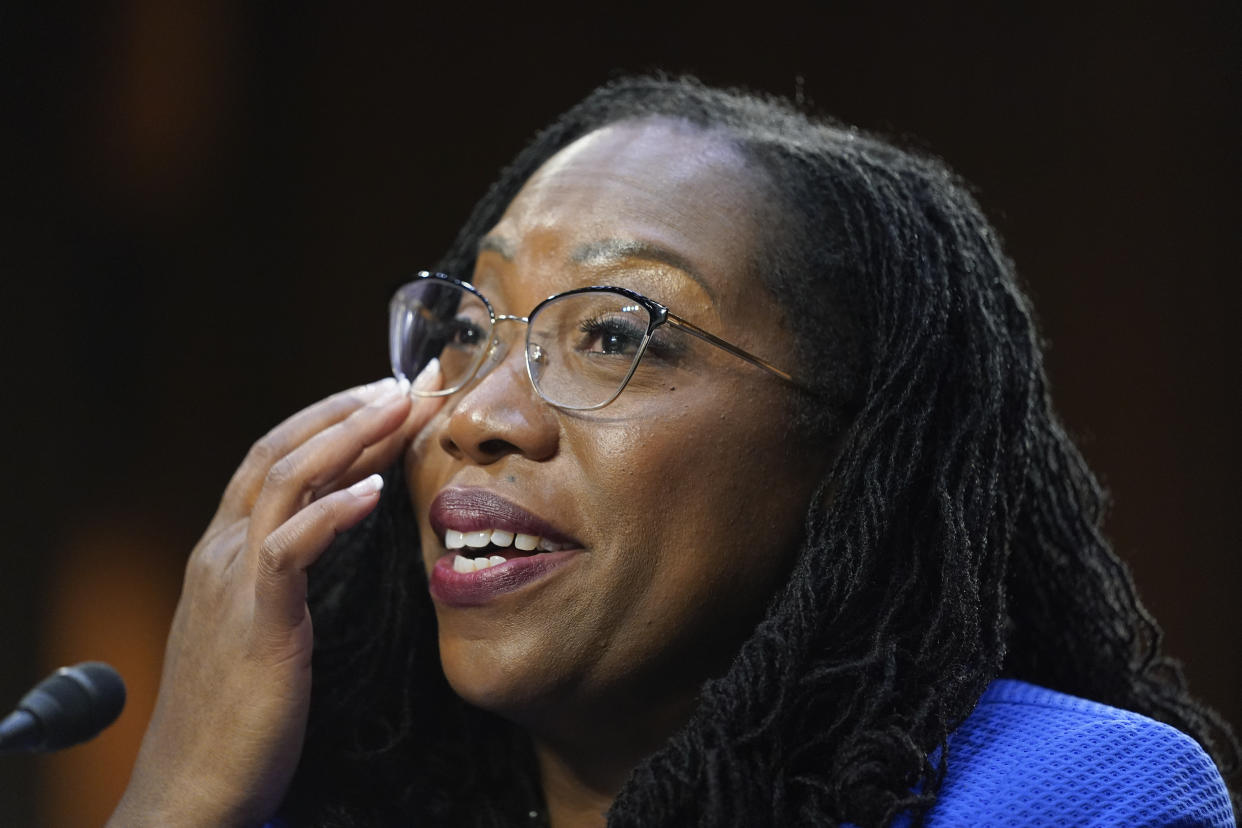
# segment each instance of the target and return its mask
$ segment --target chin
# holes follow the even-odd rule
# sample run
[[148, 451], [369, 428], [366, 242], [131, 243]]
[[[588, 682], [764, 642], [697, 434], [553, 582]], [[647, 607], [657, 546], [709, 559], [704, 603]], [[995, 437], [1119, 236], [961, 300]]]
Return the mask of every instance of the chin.
[[441, 634], [440, 639], [440, 655], [442, 668], [449, 685], [458, 696], [471, 705], [513, 720], [522, 720], [534, 711], [549, 704], [551, 699], [559, 695], [557, 682], [546, 653], [539, 659], [525, 647], [496, 640], [469, 639]]

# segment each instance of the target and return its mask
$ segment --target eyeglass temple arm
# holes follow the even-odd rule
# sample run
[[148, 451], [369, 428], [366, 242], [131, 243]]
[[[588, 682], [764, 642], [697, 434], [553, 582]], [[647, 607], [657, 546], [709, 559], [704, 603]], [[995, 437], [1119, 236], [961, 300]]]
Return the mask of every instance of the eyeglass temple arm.
[[730, 353], [772, 374], [786, 382], [806, 391], [811, 390], [788, 373], [763, 359], [747, 352], [728, 342], [669, 312], [666, 317], [669, 324]]

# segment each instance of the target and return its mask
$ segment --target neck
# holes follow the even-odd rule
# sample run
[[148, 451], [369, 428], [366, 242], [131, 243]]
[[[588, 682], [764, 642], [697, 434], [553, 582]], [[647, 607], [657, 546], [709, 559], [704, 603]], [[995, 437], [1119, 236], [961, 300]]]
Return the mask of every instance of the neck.
[[605, 815], [620, 789], [622, 782], [619, 773], [582, 767], [545, 743], [536, 743], [535, 747], [549, 822], [553, 828], [586, 828], [590, 826], [605, 826]]
[[[577, 719], [575, 726], [565, 728], [563, 719], [554, 731], [532, 732], [550, 826], [554, 828], [583, 828], [606, 825], [605, 815], [632, 771], [645, 757], [659, 749], [675, 731], [688, 720], [694, 700], [688, 699], [675, 707], [638, 715], [614, 708], [605, 713]], [[591, 724], [582, 727], [584, 718]]]

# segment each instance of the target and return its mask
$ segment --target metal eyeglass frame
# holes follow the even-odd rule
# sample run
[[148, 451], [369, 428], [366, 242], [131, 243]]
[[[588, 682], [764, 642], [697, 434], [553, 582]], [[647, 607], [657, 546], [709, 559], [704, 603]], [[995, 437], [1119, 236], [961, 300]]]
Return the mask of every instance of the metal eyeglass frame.
[[[568, 410], [588, 411], [603, 408], [617, 399], [629, 383], [656, 329], [667, 324], [721, 349], [767, 372], [802, 391], [812, 391], [791, 374], [674, 314], [665, 306], [632, 290], [615, 286], [587, 286], [552, 295], [539, 302], [525, 317], [506, 314], [497, 314], [488, 299], [472, 284], [440, 272], [418, 271], [414, 280], [394, 293], [392, 304], [397, 305], [402, 290], [417, 281], [430, 280], [445, 282], [476, 296], [487, 309], [491, 322], [488, 347], [482, 349], [462, 381], [447, 389], [414, 392], [425, 397], [445, 396], [456, 393], [476, 378], [481, 367], [495, 347], [494, 333], [497, 323], [509, 321], [526, 323], [527, 331], [524, 359], [528, 377], [539, 396], [551, 405]], [[627, 373], [612, 396], [599, 404], [588, 406], [567, 405], [549, 400], [539, 388], [531, 368], [532, 353], [531, 346], [541, 347], [529, 340], [530, 320], [546, 305], [566, 296], [590, 292], [619, 294], [640, 304], [649, 312], [650, 320]]]

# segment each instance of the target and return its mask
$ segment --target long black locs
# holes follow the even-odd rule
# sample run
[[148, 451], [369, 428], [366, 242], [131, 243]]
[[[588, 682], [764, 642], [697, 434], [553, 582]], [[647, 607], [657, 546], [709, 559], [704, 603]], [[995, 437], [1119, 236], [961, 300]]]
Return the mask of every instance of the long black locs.
[[124, 707], [126, 696], [125, 684], [115, 669], [103, 662], [86, 662], [61, 668], [36, 686], [22, 698], [13, 712], [0, 722], [0, 752], [45, 752], [59, 750], [91, 739], [115, 721]]

